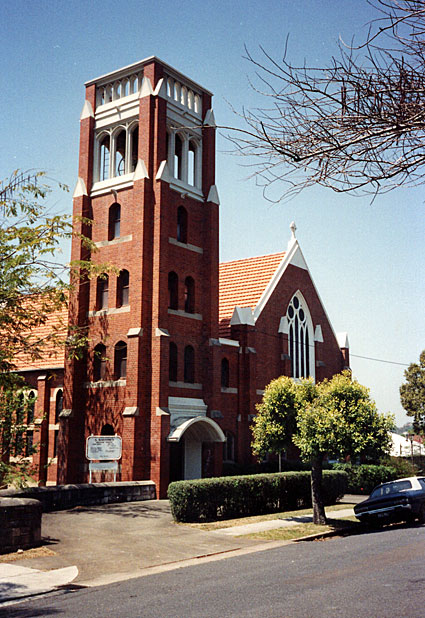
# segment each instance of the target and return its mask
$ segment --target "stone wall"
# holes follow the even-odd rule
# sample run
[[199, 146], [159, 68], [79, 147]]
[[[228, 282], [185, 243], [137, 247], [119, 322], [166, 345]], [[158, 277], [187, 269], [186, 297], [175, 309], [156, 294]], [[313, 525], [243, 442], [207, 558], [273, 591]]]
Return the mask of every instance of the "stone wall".
[[41, 528], [42, 506], [38, 500], [32, 499], [20, 498], [0, 497], [0, 553], [7, 553], [36, 546], [41, 542]]
[[4, 498], [30, 498], [32, 503], [36, 500], [41, 503], [43, 512], [62, 510], [74, 507], [134, 501], [150, 500], [156, 498], [156, 491], [155, 484], [151, 481], [133, 481], [131, 482], [99, 483], [51, 486], [52, 487], [30, 487], [19, 490], [8, 489], [0, 491], [0, 500]]

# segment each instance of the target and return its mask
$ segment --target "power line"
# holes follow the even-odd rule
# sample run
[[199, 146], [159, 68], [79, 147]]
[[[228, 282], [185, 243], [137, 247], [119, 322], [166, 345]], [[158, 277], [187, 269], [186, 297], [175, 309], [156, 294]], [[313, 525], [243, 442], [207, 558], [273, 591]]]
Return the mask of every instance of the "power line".
[[350, 357], [354, 357], [373, 361], [378, 362], [389, 364], [398, 365], [406, 367], [409, 367], [409, 364], [392, 361], [388, 360], [380, 359], [354, 354], [350, 352]]
[[[410, 364], [393, 361], [384, 359], [380, 359], [372, 357], [365, 356], [352, 353], [350, 349], [349, 354], [350, 358], [353, 357], [378, 362], [406, 367], [410, 367]], [[267, 336], [278, 340], [279, 336], [278, 335], [264, 331], [257, 330], [256, 332]], [[315, 348], [315, 343], [309, 343], [307, 347]]]

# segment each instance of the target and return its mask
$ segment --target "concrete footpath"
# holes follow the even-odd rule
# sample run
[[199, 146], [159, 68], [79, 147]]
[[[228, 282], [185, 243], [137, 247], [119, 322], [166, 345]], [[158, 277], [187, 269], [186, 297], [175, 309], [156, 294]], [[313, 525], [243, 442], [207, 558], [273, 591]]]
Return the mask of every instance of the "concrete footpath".
[[[33, 556], [23, 552], [22, 558], [7, 564], [0, 561], [0, 607], [17, 602], [22, 599], [66, 586], [90, 586], [101, 585], [197, 563], [201, 560], [215, 560], [240, 553], [257, 551], [286, 543], [254, 540], [242, 536], [250, 533], [310, 521], [311, 517], [305, 516], [274, 520], [210, 531], [205, 531], [173, 522], [168, 500], [149, 501], [116, 504], [88, 507], [77, 507], [71, 510], [43, 514], [42, 526], [43, 550], [32, 552]], [[336, 511], [328, 508], [327, 513], [333, 517], [345, 517], [353, 514], [352, 509]]]

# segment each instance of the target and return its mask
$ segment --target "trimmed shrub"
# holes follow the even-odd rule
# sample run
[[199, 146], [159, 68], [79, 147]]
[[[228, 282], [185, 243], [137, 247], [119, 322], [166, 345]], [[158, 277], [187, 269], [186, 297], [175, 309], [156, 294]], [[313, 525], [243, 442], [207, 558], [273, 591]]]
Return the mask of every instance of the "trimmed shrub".
[[390, 481], [400, 477], [396, 468], [392, 466], [363, 464], [355, 465], [347, 463], [338, 463], [333, 466], [334, 470], [338, 470], [345, 471], [348, 476], [348, 493], [359, 494], [370, 494], [374, 487], [382, 483]]
[[[311, 506], [310, 472], [285, 472], [272, 474], [262, 474], [181, 481], [174, 482], [169, 485], [168, 492], [172, 515], [176, 521], [184, 522], [207, 521], [248, 516], [302, 508]], [[326, 504], [332, 504], [346, 492], [347, 476], [344, 471], [323, 471], [323, 491]]]

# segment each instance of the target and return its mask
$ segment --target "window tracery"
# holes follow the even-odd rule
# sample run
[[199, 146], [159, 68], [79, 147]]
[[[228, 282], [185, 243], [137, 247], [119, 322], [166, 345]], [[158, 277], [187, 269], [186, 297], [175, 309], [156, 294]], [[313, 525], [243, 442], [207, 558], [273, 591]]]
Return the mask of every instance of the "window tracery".
[[314, 355], [313, 349], [314, 343], [311, 318], [307, 305], [299, 292], [294, 295], [287, 308], [288, 334], [288, 340], [289, 354], [291, 361], [291, 374], [293, 378], [314, 377], [313, 359]]

